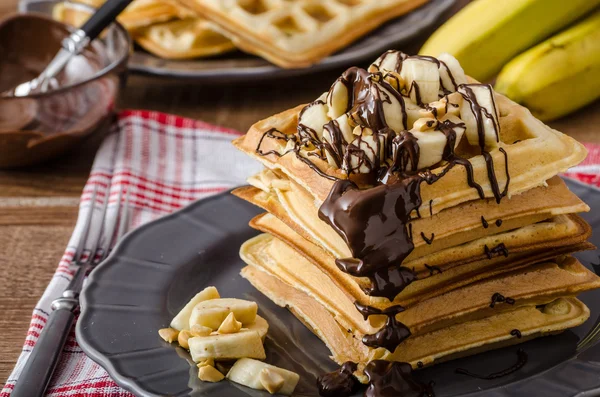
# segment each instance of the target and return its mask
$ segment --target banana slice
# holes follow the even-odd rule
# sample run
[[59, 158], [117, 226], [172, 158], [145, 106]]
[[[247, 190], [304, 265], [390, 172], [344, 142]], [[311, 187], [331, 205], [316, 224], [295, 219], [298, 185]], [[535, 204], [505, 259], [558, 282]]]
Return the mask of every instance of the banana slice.
[[383, 159], [386, 135], [382, 134], [374, 135], [362, 135], [355, 138], [347, 149], [349, 151], [345, 159], [342, 167], [345, 172], [358, 173], [367, 173], [381, 164], [376, 163]]
[[[271, 394], [275, 393], [267, 388], [268, 387], [273, 390], [278, 389], [274, 392], [285, 395], [291, 395], [299, 382], [299, 375], [293, 372], [255, 360], [244, 358], [237, 361], [228, 373], [226, 378], [232, 381], [257, 390], [268, 390]], [[281, 386], [277, 387], [280, 382], [283, 379]]]
[[409, 57], [404, 60], [400, 74], [405, 81], [411, 99], [418, 104], [426, 104], [438, 100], [440, 88], [440, 76], [438, 64], [433, 58], [417, 57]]
[[243, 329], [239, 332], [230, 334], [212, 334], [209, 336], [190, 338], [188, 341], [190, 353], [194, 362], [199, 362], [211, 358], [223, 360], [224, 359], [234, 359], [246, 357], [261, 359], [265, 359], [266, 357], [262, 339], [260, 335], [257, 331], [249, 329]]
[[[464, 102], [461, 107], [460, 116], [466, 126], [466, 136], [470, 144], [474, 146], [483, 146], [485, 150], [491, 150], [498, 147], [499, 139], [498, 132], [499, 134], [498, 114], [491, 85], [477, 84], [466, 84], [459, 87], [459, 92], [464, 96]], [[482, 129], [482, 137], [480, 137], [480, 125]], [[484, 142], [479, 142], [481, 138]]]
[[214, 330], [218, 329], [227, 316], [231, 313], [234, 313], [235, 318], [245, 326], [251, 324], [255, 321], [258, 307], [255, 302], [232, 298], [226, 298], [222, 299], [213, 299], [200, 302], [194, 307], [189, 318], [189, 329], [196, 325], [208, 327]]
[[317, 100], [306, 106], [300, 113], [298, 123], [299, 131], [302, 131], [313, 139], [317, 139], [321, 142], [323, 135], [323, 131], [324, 125], [330, 121], [330, 119], [327, 113], [328, 112], [327, 105], [321, 100]]
[[439, 163], [442, 159], [447, 140], [445, 134], [439, 131], [430, 131], [422, 132], [414, 130], [410, 131], [417, 140], [417, 143], [419, 147], [419, 161], [417, 166], [418, 170], [425, 169]]
[[457, 59], [448, 53], [442, 53], [437, 57], [440, 62], [439, 71], [441, 83], [444, 90], [451, 93], [456, 92], [461, 84], [467, 84], [468, 82], [465, 73]]
[[401, 51], [389, 50], [378, 58], [369, 68], [369, 72], [375, 72], [379, 71], [384, 72], [391, 72], [400, 73], [403, 66], [402, 64], [404, 60], [409, 56]]
[[195, 306], [199, 303], [203, 301], [215, 299], [219, 299], [220, 295], [215, 287], [211, 286], [206, 288], [194, 296], [176, 316], [172, 320], [170, 325], [171, 327], [180, 331], [184, 329], [188, 329], [189, 320], [192, 312]]
[[327, 100], [328, 110], [327, 114], [330, 119], [334, 119], [337, 118], [343, 114], [348, 110], [348, 98], [349, 94], [347, 86], [343, 83], [341, 78], [338, 78], [329, 91], [327, 95]]
[[[388, 127], [398, 133], [406, 129], [407, 127], [407, 119], [405, 121], [403, 109], [405, 105], [399, 101], [395, 95], [382, 85], [377, 83], [376, 85], [380, 91], [380, 98], [382, 102], [383, 113]], [[404, 102], [401, 96], [400, 101]], [[436, 100], [437, 98], [437, 91], [436, 93]]]

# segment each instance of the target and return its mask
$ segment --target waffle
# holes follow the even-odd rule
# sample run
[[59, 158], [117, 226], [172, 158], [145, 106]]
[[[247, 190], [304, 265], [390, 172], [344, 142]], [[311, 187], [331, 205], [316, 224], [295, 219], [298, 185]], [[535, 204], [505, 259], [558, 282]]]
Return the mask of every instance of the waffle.
[[234, 50], [235, 48], [232, 42], [213, 29], [210, 23], [205, 20], [194, 17], [190, 18], [180, 19], [159, 23], [137, 29], [134, 34], [134, 38], [139, 45], [149, 52], [162, 58], [169, 59], [187, 59], [217, 55]]
[[295, 68], [306, 67], [316, 63], [391, 19], [403, 15], [425, 3], [427, 0], [384, 0], [380, 1], [350, 0], [298, 0], [292, 1], [276, 0], [180, 0], [186, 5], [195, 10], [202, 16], [218, 25], [219, 30], [233, 41], [237, 47], [247, 52], [259, 55], [277, 65], [286, 68]]
[[[208, 21], [197, 17], [195, 13], [174, 0], [135, 0], [118, 18], [119, 22], [129, 31], [135, 41], [148, 52], [165, 59], [187, 59], [217, 55], [234, 50], [235, 48], [232, 42], [216, 32]], [[54, 6], [53, 13], [55, 19], [74, 26], [81, 26], [87, 19], [89, 15], [74, 8], [69, 7], [62, 3]], [[96, 8], [101, 6], [106, 0], [78, 0], [78, 1]]]
[[[280, 306], [287, 307], [306, 325], [323, 340], [332, 353], [332, 359], [340, 364], [347, 361], [360, 363], [358, 376], [361, 381], [366, 382], [359, 370], [370, 360], [379, 358], [407, 362], [417, 369], [419, 361], [424, 367], [444, 361], [522, 342], [542, 336], [554, 334], [581, 324], [589, 317], [589, 309], [581, 302], [574, 298], [560, 298], [540, 308], [530, 305], [526, 305], [485, 318], [470, 321], [453, 325], [407, 339], [393, 355], [368, 348], [339, 324], [327, 309], [303, 292], [267, 273], [250, 266], [243, 268], [241, 275], [250, 281], [252, 285]], [[510, 333], [516, 328], [521, 332], [522, 338], [518, 339]]]

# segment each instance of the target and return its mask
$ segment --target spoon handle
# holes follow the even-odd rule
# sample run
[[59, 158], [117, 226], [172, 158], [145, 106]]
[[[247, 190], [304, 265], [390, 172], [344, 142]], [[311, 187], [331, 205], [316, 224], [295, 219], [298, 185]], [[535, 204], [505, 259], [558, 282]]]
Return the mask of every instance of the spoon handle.
[[90, 41], [94, 40], [107, 26], [114, 21], [117, 17], [133, 0], [109, 0], [97, 10], [81, 28], [89, 40]]

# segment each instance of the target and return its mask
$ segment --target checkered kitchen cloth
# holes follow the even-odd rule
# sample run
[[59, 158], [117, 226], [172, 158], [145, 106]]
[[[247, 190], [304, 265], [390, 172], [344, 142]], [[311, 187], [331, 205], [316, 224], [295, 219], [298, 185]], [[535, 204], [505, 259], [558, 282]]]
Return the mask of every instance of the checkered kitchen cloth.
[[[141, 111], [124, 111], [119, 116], [115, 131], [109, 135], [98, 152], [90, 177], [83, 191], [80, 210], [83, 220], [90, 207], [91, 192], [97, 188], [97, 203], [103, 203], [108, 193], [109, 203], [107, 219], [114, 219], [118, 213], [117, 200], [120, 192], [128, 191], [130, 199], [130, 220], [132, 228], [172, 212], [195, 200], [206, 197], [244, 183], [246, 177], [262, 168], [255, 162], [234, 149], [230, 142], [239, 132], [206, 124], [202, 122], [155, 112]], [[88, 358], [78, 346], [72, 331], [64, 349], [62, 357], [47, 392], [48, 396], [56, 397], [73, 396], [132, 396], [129, 392], [120, 388], [101, 367]], [[82, 225], [78, 220], [73, 236], [50, 284], [34, 310], [31, 323], [19, 361], [1, 393], [0, 397], [9, 396], [30, 353], [47, 319], [51, 301], [61, 294], [74, 272], [69, 267]], [[568, 175], [600, 187], [600, 145], [587, 145], [590, 155], [583, 164], [571, 170]], [[101, 216], [99, 209], [95, 215]]]

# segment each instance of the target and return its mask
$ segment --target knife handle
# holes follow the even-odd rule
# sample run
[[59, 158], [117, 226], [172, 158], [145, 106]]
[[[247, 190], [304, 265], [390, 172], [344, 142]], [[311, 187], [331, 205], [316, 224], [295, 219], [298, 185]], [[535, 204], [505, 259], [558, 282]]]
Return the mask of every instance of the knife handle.
[[97, 10], [81, 28], [81, 29], [86, 35], [90, 41], [95, 39], [103, 30], [113, 22], [116, 18], [133, 0], [108, 0]]
[[41, 334], [23, 369], [11, 394], [12, 397], [41, 397], [43, 396], [60, 358], [63, 349], [74, 321], [75, 315], [70, 307], [57, 307], [57, 310], [52, 311], [44, 328], [42, 329]]

